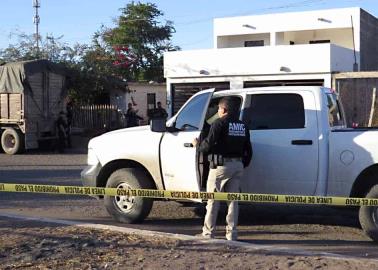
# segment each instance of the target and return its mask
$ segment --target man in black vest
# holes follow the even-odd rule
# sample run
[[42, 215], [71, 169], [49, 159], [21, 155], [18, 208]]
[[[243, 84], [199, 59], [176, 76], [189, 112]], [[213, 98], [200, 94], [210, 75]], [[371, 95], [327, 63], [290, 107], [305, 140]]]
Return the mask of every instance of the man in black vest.
[[[209, 133], [205, 139], [199, 144], [198, 139], [193, 140], [193, 146], [199, 145], [199, 152], [209, 153], [210, 169], [207, 185], [207, 192], [240, 192], [240, 180], [242, 179], [244, 168], [248, 166], [252, 157], [252, 148], [250, 140], [249, 130], [244, 122], [239, 120], [238, 110], [232, 98], [227, 97], [220, 100], [218, 107], [218, 119], [212, 123]], [[220, 201], [208, 200], [206, 208], [206, 214], [203, 229], [201, 236], [208, 238], [213, 238], [215, 230], [217, 216], [220, 204]], [[229, 240], [237, 240], [238, 206], [238, 201], [228, 201], [228, 213], [226, 219], [227, 224], [226, 229], [226, 238]]]
[[165, 119], [169, 116], [168, 115], [166, 111], [162, 106], [161, 101], [157, 102], [157, 108], [149, 110], [149, 122], [152, 119]]
[[157, 102], [157, 107], [154, 112], [154, 116], [153, 117], [155, 118], [166, 119], [168, 115], [166, 111], [162, 106], [161, 102], [159, 102], [161, 101]]
[[133, 104], [132, 103], [128, 103], [128, 107], [127, 111], [125, 115], [127, 121], [126, 126], [127, 127], [132, 127], [139, 126], [139, 120], [143, 120], [143, 118], [137, 114], [137, 111], [133, 108]]

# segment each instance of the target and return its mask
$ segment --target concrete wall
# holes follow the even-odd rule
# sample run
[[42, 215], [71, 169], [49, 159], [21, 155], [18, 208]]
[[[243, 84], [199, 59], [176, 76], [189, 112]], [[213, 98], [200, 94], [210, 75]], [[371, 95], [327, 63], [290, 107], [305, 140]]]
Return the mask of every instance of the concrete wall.
[[165, 84], [161, 84], [155, 83], [151, 84], [145, 83], [146, 84], [140, 83], [129, 83], [129, 87], [130, 91], [127, 96], [127, 103], [132, 101], [131, 99], [132, 97], [134, 101], [138, 105], [134, 108], [138, 110], [138, 115], [142, 116], [144, 119], [141, 124], [147, 124], [148, 120], [147, 113], [147, 93], [156, 93], [156, 102], [160, 101], [162, 103], [162, 107], [165, 108], [167, 107], [166, 103], [167, 92]]
[[[331, 46], [331, 68], [332, 72], [339, 72], [344, 71], [342, 72], [349, 71], [353, 71], [354, 55], [352, 50], [350, 49], [345, 48], [341, 47]], [[358, 65], [359, 63], [360, 53], [356, 51], [356, 57]]]
[[[278, 46], [272, 46], [241, 48], [233, 48], [202, 50], [171, 52], [164, 53], [164, 77], [169, 78], [203, 77], [222, 76], [259, 75], [325, 73], [329, 73], [333, 71], [333, 67], [336, 71], [352, 71], [353, 63], [353, 51], [330, 44], [310, 44], [312, 45]], [[342, 58], [338, 57], [342, 54]]]
[[[193, 83], [229, 82], [231, 88], [242, 88], [244, 82], [249, 81], [320, 80], [324, 82], [324, 86], [331, 87], [331, 75], [336, 72], [347, 72], [353, 70], [354, 58], [354, 48], [357, 63], [362, 70], [378, 70], [378, 46], [377, 19], [361, 9], [357, 8], [347, 8], [261, 15], [214, 19], [214, 50], [202, 50], [169, 52], [164, 55], [164, 75], [167, 80], [167, 92], [169, 97], [172, 84]], [[243, 43], [249, 40], [264, 40], [265, 46], [245, 48]], [[308, 44], [310, 40], [330, 40], [330, 44]], [[353, 21], [354, 35], [352, 31], [352, 17]], [[289, 45], [292, 40], [296, 45]]]
[[269, 46], [270, 44], [270, 33], [261, 33], [263, 34], [247, 35], [241, 35], [227, 36], [217, 37], [218, 39], [218, 48], [229, 48], [244, 47], [244, 43], [245, 41], [249, 41], [264, 40], [264, 46]]
[[[277, 32], [271, 33], [267, 33], [244, 35], [222, 36], [217, 36], [218, 42], [218, 48], [227, 48], [244, 47], [244, 42], [250, 40], [264, 40], [264, 46], [275, 45], [289, 45], [292, 40], [296, 45], [301, 44], [309, 44], [309, 41], [314, 40], [330, 40], [330, 43], [346, 48], [353, 49], [353, 36], [351, 28], [344, 28], [342, 29], [319, 29], [300, 31]], [[275, 34], [275, 44], [271, 39]]]
[[378, 19], [361, 9], [361, 23], [360, 21], [361, 27], [360, 39], [361, 47], [361, 60], [360, 71], [369, 71], [378, 70]]
[[[354, 19], [355, 36], [354, 36], [356, 48], [358, 51], [360, 46], [359, 42], [360, 22], [360, 8], [344, 8], [338, 9], [321, 10], [301, 12], [282, 13], [261, 15], [248, 16], [224, 18], [214, 19], [214, 48], [225, 47], [217, 37], [258, 34], [264, 33], [285, 32], [310, 31], [315, 30], [320, 33], [325, 32], [322, 30], [329, 30], [331, 34], [334, 32], [330, 30], [345, 29], [351, 29], [351, 15]], [[352, 41], [351, 33], [346, 36]]]
[[289, 44], [291, 40], [297, 44], [308, 44], [310, 40], [330, 40], [330, 43], [346, 48], [353, 49], [352, 30], [351, 28], [345, 28], [341, 29], [332, 29], [314, 30], [283, 32], [284, 37], [283, 44]]

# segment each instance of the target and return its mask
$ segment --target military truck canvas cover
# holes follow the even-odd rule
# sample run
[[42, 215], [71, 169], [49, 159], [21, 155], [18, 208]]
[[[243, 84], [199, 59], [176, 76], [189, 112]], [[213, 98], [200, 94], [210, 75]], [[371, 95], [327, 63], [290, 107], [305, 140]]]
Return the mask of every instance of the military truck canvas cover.
[[30, 61], [8, 63], [0, 66], [0, 125], [1, 145], [4, 151], [9, 154], [14, 154], [25, 149], [31, 149], [38, 148], [40, 142], [44, 140], [54, 140], [56, 133], [55, 122], [60, 111], [64, 109], [64, 98], [66, 90], [66, 69], [58, 64], [53, 63], [47, 60], [36, 60]]
[[47, 72], [64, 75], [67, 73], [64, 68], [58, 64], [53, 63], [47, 60], [31, 60], [33, 61], [14, 62], [5, 64], [0, 66], [0, 93], [23, 93], [27, 91], [34, 91], [28, 82], [28, 77], [36, 73]]

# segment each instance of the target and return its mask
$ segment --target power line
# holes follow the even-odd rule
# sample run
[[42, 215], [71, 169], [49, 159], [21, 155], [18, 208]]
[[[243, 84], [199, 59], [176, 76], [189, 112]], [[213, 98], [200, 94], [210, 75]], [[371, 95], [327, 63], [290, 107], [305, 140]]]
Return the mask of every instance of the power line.
[[[324, 3], [325, 0], [303, 0], [299, 1], [291, 2], [290, 3], [279, 5], [256, 9], [252, 12], [252, 11], [237, 12], [225, 15], [230, 17], [240, 15], [238, 16], [242, 16], [246, 14], [258, 13], [259, 12], [276, 10], [287, 9], [297, 7], [301, 7], [313, 5], [313, 4]], [[183, 26], [187, 26], [195, 24], [213, 20], [215, 17], [206, 17], [206, 18], [175, 23], [174, 24], [174, 25]], [[206, 37], [206, 38], [196, 41], [188, 43], [182, 44], [180, 45], [183, 46], [188, 46], [197, 44], [201, 43], [210, 39], [212, 37]], [[138, 19], [133, 19], [127, 21], [142, 21], [146, 19], [140, 18], [136, 18]], [[189, 14], [188, 15], [182, 16], [176, 16], [176, 18], [185, 17], [191, 16]], [[73, 41], [74, 38], [72, 37], [67, 39]], [[222, 16], [218, 16], [216, 17], [220, 17]]]
[[175, 25], [189, 25], [196, 24], [208, 21], [210, 21], [217, 17], [225, 17], [242, 16], [254, 14], [266, 11], [280, 10], [284, 9], [288, 9], [298, 7], [305, 7], [310, 6], [314, 4], [320, 4], [325, 2], [327, 0], [302, 0], [281, 5], [268, 7], [264, 8], [256, 9], [252, 11], [235, 12], [230, 14], [230, 13], [225, 14], [216, 16], [208, 17], [201, 19], [178, 22], [175, 23]]
[[[244, 10], [239, 12], [228, 12], [225, 14], [220, 14], [216, 16], [203, 16], [197, 19], [193, 19], [194, 15], [192, 14], [187, 14], [180, 16], [174, 16], [173, 19], [169, 19], [170, 21], [179, 20], [174, 23], [174, 27], [181, 28], [181, 29], [187, 26], [192, 27], [192, 25], [201, 23], [213, 20], [214, 18], [225, 17], [239, 16], [248, 15], [259, 13], [266, 11], [280, 10], [294, 8], [303, 7], [307, 7], [315, 5], [324, 4], [326, 0], [293, 0], [286, 3], [282, 3], [275, 5], [259, 8], [252, 11], [248, 11]], [[33, 6], [36, 10], [34, 22], [36, 29], [36, 35], [37, 49], [39, 45], [39, 25], [40, 19], [38, 13], [38, 9], [40, 6], [40, 0], [33, 0]], [[80, 40], [90, 39], [94, 35], [92, 34], [85, 35], [65, 38], [66, 41], [67, 39], [70, 43], [75, 42], [80, 42]], [[211, 35], [207, 38], [192, 42], [188, 44], [182, 44], [181, 46], [195, 45], [211, 38]], [[350, 2], [362, 2], [362, 0], [344, 0]], [[133, 19], [133, 21], [141, 21], [145, 19], [138, 18], [137, 19]], [[192, 19], [186, 20], [183, 18], [187, 18], [191, 15]], [[112, 22], [102, 22], [103, 25], [107, 24]], [[165, 17], [166, 21], [168, 19]]]

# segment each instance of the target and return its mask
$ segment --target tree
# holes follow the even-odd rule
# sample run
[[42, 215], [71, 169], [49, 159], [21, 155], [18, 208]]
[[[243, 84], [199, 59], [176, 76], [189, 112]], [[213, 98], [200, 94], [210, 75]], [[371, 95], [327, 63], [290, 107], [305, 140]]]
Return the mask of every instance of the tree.
[[118, 74], [128, 80], [136, 81], [141, 80], [146, 80], [163, 81], [163, 52], [171, 50], [176, 50], [180, 49], [171, 45], [170, 40], [175, 30], [171, 21], [166, 21], [164, 25], [158, 21], [159, 17], [164, 16], [163, 12], [159, 10], [155, 4], [148, 3], [144, 4], [139, 2], [136, 4], [133, 2], [120, 9], [122, 13], [117, 20], [117, 27], [110, 29], [103, 29], [100, 36], [107, 46], [113, 48], [113, 54], [115, 59], [113, 63], [118, 69]]
[[77, 44], [70, 46], [62, 40], [64, 36], [56, 37], [50, 34], [40, 38], [40, 50], [35, 49], [35, 36], [17, 32], [18, 42], [0, 51], [0, 62], [8, 62], [30, 60], [43, 58], [58, 63], [64, 64], [68, 69], [70, 82], [69, 87], [69, 95], [79, 103], [92, 103], [104, 96], [111, 89], [119, 88], [125, 89], [126, 81], [135, 81], [144, 80], [163, 81], [163, 52], [180, 49], [171, 45], [170, 41], [174, 28], [171, 21], [167, 21], [163, 24], [157, 20], [164, 14], [154, 4], [132, 3], [121, 9], [121, 16], [117, 19], [115, 28], [106, 28], [102, 26], [94, 35], [91, 45]]
[[118, 88], [126, 90], [126, 82], [124, 81], [115, 74], [117, 68], [113, 66], [114, 57], [106, 51], [106, 49], [98, 45], [94, 44], [86, 50], [85, 54], [81, 57], [81, 61], [70, 66], [70, 80], [71, 80], [69, 92], [70, 96], [78, 103], [104, 103], [105, 101], [103, 97], [112, 89], [116, 89]]
[[[108, 80], [112, 73], [111, 69], [115, 69], [112, 65], [111, 59], [108, 56], [108, 61], [100, 61], [96, 55], [102, 50], [95, 45], [91, 46], [83, 44], [76, 44], [71, 47], [66, 43], [62, 41], [63, 36], [55, 37], [50, 34], [45, 37], [40, 37], [40, 47], [38, 51], [35, 45], [35, 40], [34, 35], [28, 35], [24, 33], [15, 33], [17, 36], [17, 43], [9, 45], [7, 48], [0, 50], [0, 62], [11, 62], [32, 60], [39, 59], [46, 59], [56, 63], [60, 63], [66, 67], [68, 80], [68, 94], [78, 103], [93, 103], [106, 93], [110, 88], [114, 88], [114, 80]], [[107, 68], [101, 67], [106, 65]]]
[[62, 41], [63, 36], [55, 37], [51, 34], [48, 34], [44, 37], [40, 37], [40, 47], [38, 51], [35, 45], [35, 39], [34, 34], [29, 35], [21, 32], [22, 33], [14, 33], [11, 35], [17, 35], [17, 43], [9, 45], [7, 48], [0, 50], [0, 61], [5, 62], [24, 61], [38, 59], [47, 59], [53, 62], [60, 63], [77, 63], [85, 53], [88, 47], [87, 45], [76, 44], [71, 47]]
[[92, 103], [106, 91], [106, 80], [102, 74], [98, 74], [95, 68], [95, 61], [90, 61], [93, 49], [87, 45], [78, 43], [72, 46], [72, 47], [62, 41], [63, 36], [55, 37], [50, 34], [45, 37], [40, 37], [40, 47], [38, 51], [35, 45], [35, 38], [33, 34], [29, 35], [22, 33], [16, 33], [12, 35], [17, 35], [17, 43], [9, 45], [7, 48], [0, 50], [0, 62], [11, 62], [32, 60], [39, 59], [46, 59], [56, 63], [60, 63], [66, 67], [68, 80], [67, 86], [69, 95], [78, 103]]

